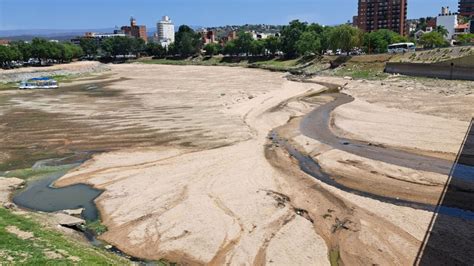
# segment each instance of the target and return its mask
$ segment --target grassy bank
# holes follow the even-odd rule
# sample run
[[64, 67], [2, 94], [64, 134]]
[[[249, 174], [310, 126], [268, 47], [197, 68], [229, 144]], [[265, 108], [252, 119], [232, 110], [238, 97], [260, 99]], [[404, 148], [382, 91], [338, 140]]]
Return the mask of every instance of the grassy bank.
[[[389, 56], [379, 56], [338, 57], [336, 56], [327, 56], [321, 57], [317, 56], [307, 57], [301, 57], [292, 59], [270, 58], [265, 58], [225, 57], [221, 56], [187, 59], [140, 59], [133, 62], [148, 64], [181, 65], [225, 66], [233, 66], [255, 68], [263, 69], [272, 71], [289, 72], [294, 74], [315, 75], [320, 74], [332, 76], [350, 76], [356, 79], [382, 79], [388, 76], [383, 72], [385, 62], [389, 60]], [[337, 60], [342, 57], [344, 61], [337, 69], [330, 69], [330, 62]]]
[[[457, 65], [472, 65], [472, 56], [474, 56], [474, 47], [454, 47], [452, 48], [435, 49], [413, 53], [400, 54], [396, 55], [390, 54], [379, 54], [355, 56], [317, 56], [303, 57], [292, 59], [288, 59], [261, 57], [226, 57], [222, 56], [206, 57], [198, 57], [191, 59], [140, 59], [134, 62], [149, 64], [187, 65], [222, 66], [234, 66], [258, 68], [273, 71], [289, 72], [294, 74], [313, 75], [322, 75], [343, 77], [347, 76], [357, 79], [380, 80], [387, 78], [389, 75], [384, 73], [385, 63], [391, 62], [432, 63], [444, 63], [453, 61]], [[337, 68], [330, 68], [331, 63], [336, 63]]]
[[108, 230], [106, 226], [99, 220], [94, 220], [96, 221], [87, 221], [85, 225], [85, 228], [94, 232], [98, 236], [104, 233]]
[[47, 166], [39, 168], [33, 168], [19, 169], [5, 172], [2, 176], [9, 177], [14, 177], [27, 180], [32, 178], [39, 177], [46, 175], [53, 174], [53, 173], [66, 171], [72, 168], [74, 166], [70, 165], [64, 165], [62, 166]]
[[21, 215], [15, 214], [6, 209], [0, 208], [0, 265], [14, 264], [37, 265], [71, 265], [75, 264], [88, 265], [122, 265], [129, 264], [128, 261], [109, 252], [104, 251], [86, 244], [76, 242], [68, 239], [60, 233], [50, 229], [46, 228], [33, 218], [29, 218]]
[[234, 57], [214, 56], [212, 57], [201, 57], [182, 59], [158, 59], [144, 58], [137, 60], [131, 62], [135, 62], [149, 64], [183, 65], [193, 65], [216, 66], [240, 66], [244, 67], [253, 66], [272, 67], [280, 69], [289, 69], [300, 66], [305, 63], [312, 61], [316, 58], [314, 57], [290, 59], [283, 59], [272, 57]]

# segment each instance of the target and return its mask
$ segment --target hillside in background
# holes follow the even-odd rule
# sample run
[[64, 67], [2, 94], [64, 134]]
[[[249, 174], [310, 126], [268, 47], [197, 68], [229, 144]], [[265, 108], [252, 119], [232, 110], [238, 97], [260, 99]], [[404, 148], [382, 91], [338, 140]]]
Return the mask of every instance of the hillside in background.
[[[0, 30], [0, 39], [21, 40], [29, 41], [36, 37], [39, 37], [47, 39], [64, 40], [68, 40], [77, 36], [84, 35], [85, 32], [112, 33], [116, 28], [110, 27], [112, 28], [83, 29], [38, 29], [16, 30]], [[203, 29], [213, 30], [217, 32], [218, 37], [223, 37], [228, 33], [232, 31], [252, 31], [270, 33], [276, 33], [281, 30], [282, 26], [276, 25], [266, 25], [263, 24], [259, 25], [233, 25], [210, 27], [206, 27], [195, 25], [190, 27], [197, 32]], [[150, 27], [147, 26], [147, 30], [148, 36], [152, 36], [157, 30], [156, 26]], [[176, 25], [174, 30], [178, 31], [179, 25]]]

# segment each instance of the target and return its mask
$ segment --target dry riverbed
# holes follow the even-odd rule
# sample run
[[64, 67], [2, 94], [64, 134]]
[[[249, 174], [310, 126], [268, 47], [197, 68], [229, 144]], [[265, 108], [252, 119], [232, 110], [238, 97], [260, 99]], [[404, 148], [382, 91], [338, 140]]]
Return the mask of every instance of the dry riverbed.
[[[35, 160], [87, 151], [97, 152], [91, 159], [56, 182], [57, 186], [85, 183], [105, 191], [95, 200], [108, 231], [101, 238], [133, 256], [151, 260], [165, 259], [182, 263], [233, 264], [327, 265], [338, 261], [347, 264], [412, 264], [432, 216], [430, 211], [395, 205], [353, 194], [328, 185], [302, 172], [294, 159], [283, 149], [268, 139], [268, 133], [276, 128], [279, 135], [319, 162], [327, 174], [344, 175], [345, 184], [362, 183], [359, 189], [369, 190], [360, 177], [370, 174], [373, 182], [412, 188], [413, 183], [426, 190], [427, 199], [407, 193], [409, 199], [424, 203], [434, 201], [448, 176], [408, 169], [353, 156], [303, 136], [299, 130], [299, 118], [314, 108], [330, 101], [330, 97], [317, 94], [326, 88], [318, 84], [287, 81], [283, 74], [243, 68], [126, 64], [110, 66], [111, 70], [105, 77], [75, 82], [56, 91], [9, 91], [0, 93], [0, 128], [4, 134], [0, 138], [0, 164], [4, 170], [30, 167]], [[419, 85], [426, 81], [399, 80], [371, 82], [319, 77], [313, 81], [334, 83], [357, 100], [339, 107], [332, 114], [332, 128], [338, 135], [447, 159], [452, 159], [459, 148], [470, 118], [474, 115], [471, 83], [456, 83], [448, 89], [430, 85]]]

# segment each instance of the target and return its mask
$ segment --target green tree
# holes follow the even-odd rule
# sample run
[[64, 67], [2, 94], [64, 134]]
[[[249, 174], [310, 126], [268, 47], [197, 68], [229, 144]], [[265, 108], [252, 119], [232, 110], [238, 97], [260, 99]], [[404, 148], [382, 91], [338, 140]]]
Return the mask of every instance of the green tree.
[[299, 55], [303, 55], [316, 54], [320, 53], [321, 49], [321, 42], [317, 34], [313, 31], [307, 31], [302, 34], [300, 38], [296, 43], [296, 48]]
[[71, 44], [69, 43], [66, 44], [71, 45], [72, 51], [73, 49], [73, 58], [77, 59], [78, 58], [82, 57], [84, 54], [84, 52], [80, 46]]
[[19, 51], [22, 57], [21, 60], [26, 61], [28, 61], [31, 57], [32, 59], [32, 45], [23, 41], [16, 41], [18, 42], [13, 42], [11, 43], [11, 47], [16, 47]]
[[59, 45], [59, 46], [61, 50], [61, 56], [60, 60], [63, 61], [69, 62], [73, 60], [74, 59], [81, 57], [83, 55], [83, 51], [81, 47], [73, 44], [71, 43], [63, 43]]
[[217, 55], [222, 52], [222, 48], [219, 44], [213, 43], [208, 43], [210, 44], [206, 44], [203, 49], [205, 50], [205, 54], [209, 56]]
[[444, 26], [437, 26], [435, 30], [435, 31], [439, 33], [444, 37], [446, 38], [448, 36], [449, 32]]
[[374, 52], [379, 53], [383, 53], [387, 52], [388, 45], [401, 42], [406, 42], [407, 38], [402, 36], [395, 32], [385, 29], [381, 29], [376, 31], [364, 34], [363, 43], [367, 52], [370, 53]]
[[223, 49], [223, 53], [227, 55], [236, 55], [238, 52], [237, 46], [236, 45], [235, 40], [233, 40], [226, 43]]
[[330, 35], [329, 40], [330, 47], [334, 50], [340, 49], [348, 54], [354, 48], [360, 46], [363, 33], [358, 29], [348, 25], [342, 25], [334, 28]]
[[65, 62], [63, 61], [70, 62], [74, 57], [74, 51], [72, 46], [68, 44], [62, 44], [64, 45], [60, 45], [61, 54], [60, 58], [61, 62]]
[[176, 32], [175, 44], [174, 46], [177, 53], [185, 57], [193, 55], [198, 54], [201, 48], [202, 44], [201, 40], [201, 36], [192, 30], [189, 26], [183, 25], [179, 27], [177, 34]]
[[89, 57], [93, 57], [97, 56], [99, 47], [100, 47], [99, 43], [94, 39], [88, 38], [82, 38], [80, 41], [80, 46], [82, 49], [85, 55], [86, 55]]
[[470, 33], [472, 34], [464, 34], [458, 35], [457, 40], [462, 44], [469, 44], [473, 42], [474, 40], [474, 34]]
[[7, 63], [8, 62], [12, 60], [10, 60], [11, 56], [11, 52], [9, 47], [7, 46], [0, 45], [0, 64], [3, 68]]
[[442, 34], [436, 31], [432, 32], [426, 33], [422, 35], [419, 41], [419, 44], [423, 45], [425, 49], [426, 48], [444, 47], [449, 45], [448, 43], [442, 35]]
[[160, 43], [150, 42], [146, 44], [146, 53], [150, 56], [152, 56], [158, 58], [164, 57], [166, 53], [166, 49], [163, 47], [162, 47]]
[[237, 38], [235, 41], [236, 48], [238, 52], [239, 53], [243, 53], [247, 55], [247, 57], [250, 52], [252, 47], [253, 39], [252, 34], [245, 32], [242, 31], [237, 34]]
[[[47, 46], [49, 46], [48, 48], [50, 53], [48, 57], [48, 59], [51, 59], [62, 62], [63, 60], [63, 47], [60, 43], [52, 42], [48, 42]], [[72, 56], [72, 51], [71, 53], [71, 58]]]
[[298, 20], [292, 20], [288, 26], [284, 26], [281, 32], [281, 50], [287, 57], [291, 58], [297, 56], [298, 52], [297, 51], [296, 43], [300, 38], [304, 31], [306, 31], [307, 24], [303, 23]]
[[111, 56], [115, 58], [120, 55], [127, 55], [131, 53], [132, 51], [132, 44], [133, 40], [129, 37], [117, 36], [116, 37], [108, 38], [103, 41], [101, 45], [102, 50], [109, 56]]
[[313, 23], [307, 26], [306, 31], [314, 32], [315, 34], [319, 35], [323, 33], [324, 31], [324, 27], [319, 24], [315, 23]]
[[265, 42], [262, 40], [253, 40], [250, 45], [250, 53], [254, 56], [263, 55], [265, 52]]
[[172, 43], [167, 46], [169, 47], [166, 47], [166, 54], [169, 55], [173, 56], [177, 54], [178, 54], [177, 49], [175, 43]]
[[47, 60], [48, 59], [52, 59], [54, 55], [54, 50], [53, 52], [52, 45], [48, 41], [43, 39], [36, 38], [32, 40], [31, 47], [32, 47], [31, 51], [32, 57], [40, 60], [43, 62]]
[[264, 48], [270, 52], [270, 54], [275, 55], [281, 48], [280, 38], [273, 36], [271, 36], [264, 40]]
[[40, 59], [42, 63], [51, 62], [48, 60], [55, 60], [58, 62], [69, 62], [76, 58], [79, 58], [83, 53], [82, 49], [78, 46], [68, 42], [64, 43], [51, 42], [43, 39], [35, 38], [31, 44], [23, 42], [14, 42], [8, 47], [2, 45], [1, 58], [2, 66], [11, 61], [23, 60], [25, 61], [31, 58]]
[[23, 57], [22, 56], [20, 52], [16, 47], [12, 46], [6, 46], [0, 45], [0, 65], [3, 67], [9, 66], [9, 62], [19, 60]]
[[331, 49], [330, 40], [330, 38], [334, 29], [334, 27], [333, 27], [328, 26], [324, 27], [322, 32], [320, 35], [320, 39], [321, 47], [322, 51], [326, 51], [330, 49]]
[[131, 41], [131, 48], [130, 52], [136, 55], [136, 57], [139, 57], [142, 52], [143, 54], [146, 50], [146, 44], [144, 40], [140, 38], [132, 38]]

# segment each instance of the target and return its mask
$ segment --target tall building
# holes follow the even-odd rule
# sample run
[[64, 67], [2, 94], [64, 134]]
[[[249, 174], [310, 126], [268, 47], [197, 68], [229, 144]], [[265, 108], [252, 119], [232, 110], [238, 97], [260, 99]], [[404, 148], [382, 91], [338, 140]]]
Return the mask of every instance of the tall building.
[[137, 25], [136, 19], [135, 19], [132, 17], [131, 16], [130, 22], [130, 26], [125, 26], [121, 27], [121, 31], [126, 35], [131, 37], [140, 38], [147, 42], [147, 33], [146, 26], [142, 25]]
[[160, 20], [157, 24], [157, 35], [158, 41], [163, 47], [167, 47], [171, 44], [175, 42], [175, 30], [174, 25], [171, 20], [169, 16], [163, 16], [161, 22]]
[[406, 23], [407, 15], [407, 0], [359, 0], [358, 9], [358, 27], [362, 30], [368, 32], [375, 31], [379, 29], [388, 29], [403, 35], [407, 35], [407, 27]]
[[436, 26], [441, 26], [443, 27], [447, 30], [448, 34], [444, 37], [448, 40], [452, 40], [455, 34], [455, 30], [458, 25], [458, 17], [457, 13], [453, 13], [449, 11], [449, 7], [442, 7], [441, 13], [438, 16], [436, 20]]
[[459, 3], [459, 11], [460, 15], [467, 17], [471, 17], [474, 18], [474, 0], [460, 0]]

